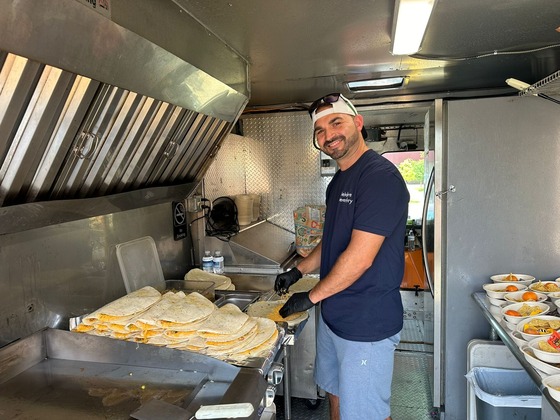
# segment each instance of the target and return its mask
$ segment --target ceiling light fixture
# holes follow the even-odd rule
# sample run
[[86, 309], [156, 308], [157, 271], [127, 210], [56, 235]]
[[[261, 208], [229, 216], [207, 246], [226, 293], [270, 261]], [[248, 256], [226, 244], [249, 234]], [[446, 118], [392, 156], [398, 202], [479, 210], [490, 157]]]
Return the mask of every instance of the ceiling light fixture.
[[397, 77], [385, 78], [363, 80], [359, 81], [353, 81], [347, 82], [348, 89], [353, 92], [359, 92], [376, 90], [400, 88], [404, 85], [407, 78], [402, 76]]
[[430, 16], [437, 0], [396, 0], [394, 14], [391, 53], [395, 55], [409, 55], [417, 52], [420, 48]]

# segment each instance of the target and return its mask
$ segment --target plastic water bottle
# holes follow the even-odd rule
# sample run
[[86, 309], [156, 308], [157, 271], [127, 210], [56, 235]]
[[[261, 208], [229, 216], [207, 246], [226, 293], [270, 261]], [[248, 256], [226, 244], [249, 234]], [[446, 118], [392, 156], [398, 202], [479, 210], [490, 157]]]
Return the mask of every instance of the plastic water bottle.
[[409, 232], [408, 237], [408, 247], [409, 251], [414, 251], [415, 247], [415, 236], [414, 231], [412, 228]]
[[213, 258], [210, 251], [205, 251], [205, 255], [202, 259], [202, 269], [203, 271], [212, 273], [213, 271]]
[[223, 274], [224, 270], [224, 258], [219, 250], [214, 251], [213, 264], [213, 272], [216, 274]]

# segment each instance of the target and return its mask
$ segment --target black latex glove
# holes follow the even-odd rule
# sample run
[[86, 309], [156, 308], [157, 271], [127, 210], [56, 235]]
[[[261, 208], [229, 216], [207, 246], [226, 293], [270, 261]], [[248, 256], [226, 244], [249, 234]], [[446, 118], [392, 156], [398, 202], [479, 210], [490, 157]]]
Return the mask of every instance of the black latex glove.
[[277, 276], [275, 281], [274, 290], [279, 294], [284, 294], [288, 292], [289, 287], [295, 283], [302, 278], [302, 273], [295, 267], [290, 270], [286, 272], [282, 273]]
[[309, 297], [309, 292], [302, 292], [293, 294], [279, 311], [280, 315], [284, 318], [292, 314], [305, 311], [313, 307], [314, 305]]

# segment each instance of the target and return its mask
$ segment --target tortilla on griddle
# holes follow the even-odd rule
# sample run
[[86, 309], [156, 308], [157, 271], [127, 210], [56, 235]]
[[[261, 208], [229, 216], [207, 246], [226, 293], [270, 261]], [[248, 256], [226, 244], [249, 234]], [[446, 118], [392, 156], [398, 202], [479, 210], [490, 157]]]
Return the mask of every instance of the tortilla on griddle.
[[141, 330], [158, 329], [157, 322], [166, 311], [174, 304], [178, 303], [182, 299], [187, 298], [184, 292], [181, 291], [176, 293], [170, 292], [165, 293], [159, 301], [148, 309], [139, 314], [128, 322], [127, 326], [130, 330], [134, 329], [133, 326], [140, 328]]
[[185, 280], [194, 281], [210, 281], [214, 283], [214, 288], [215, 290], [234, 290], [234, 287], [231, 289], [232, 285], [231, 278], [219, 274], [209, 273], [197, 268], [196, 268], [189, 271], [185, 276]]
[[258, 328], [255, 337], [250, 340], [242, 347], [236, 351], [240, 354], [245, 354], [267, 342], [272, 336], [278, 333], [277, 327], [275, 322], [269, 319], [257, 317], [256, 319]]
[[272, 301], [262, 301], [256, 302], [250, 305], [247, 310], [247, 314], [251, 316], [267, 318], [275, 322], [287, 322], [290, 327], [297, 325], [301, 322], [308, 318], [308, 312], [306, 311], [292, 314], [285, 318], [280, 315], [279, 311], [286, 302], [285, 300], [276, 300]]
[[166, 346], [171, 348], [182, 349], [194, 350], [203, 349], [206, 347], [206, 340], [203, 338], [195, 335], [185, 340], [177, 341], [172, 341]]
[[85, 317], [82, 322], [87, 325], [94, 324], [100, 322], [108, 322], [119, 323], [126, 320], [139, 313], [149, 308], [161, 299], [161, 293], [149, 285], [140, 289], [130, 293], [109, 303], [96, 311]]
[[255, 318], [249, 316], [245, 323], [237, 333], [224, 335], [215, 335], [211, 337], [207, 337], [207, 342], [209, 346], [226, 346], [230, 344], [237, 343], [248, 339], [255, 335], [258, 329], [258, 324]]
[[208, 338], [211, 337], [234, 334], [238, 332], [248, 320], [249, 316], [241, 311], [235, 304], [228, 303], [211, 313], [208, 317], [197, 329], [198, 335]]
[[275, 324], [273, 323], [275, 328], [272, 334], [264, 341], [258, 345], [254, 346], [248, 346], [235, 352], [233, 352], [227, 355], [226, 360], [228, 359], [235, 362], [242, 362], [250, 358], [257, 357], [264, 357], [272, 348], [276, 342], [279, 334]]
[[176, 328], [187, 327], [191, 324], [204, 319], [210, 315], [216, 308], [212, 302], [197, 292], [192, 292], [183, 299], [179, 300], [169, 307], [166, 311], [156, 323], [160, 328]]

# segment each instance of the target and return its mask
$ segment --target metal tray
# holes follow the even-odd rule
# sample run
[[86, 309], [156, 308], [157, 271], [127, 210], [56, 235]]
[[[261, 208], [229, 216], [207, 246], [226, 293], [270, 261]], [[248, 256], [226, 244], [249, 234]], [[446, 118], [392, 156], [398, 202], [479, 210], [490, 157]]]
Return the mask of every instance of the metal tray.
[[248, 306], [252, 303], [260, 299], [262, 294], [261, 292], [253, 291], [225, 291], [215, 290], [216, 301], [215, 302], [216, 306], [220, 307], [228, 303], [234, 304], [239, 307], [241, 311], [245, 311]]

